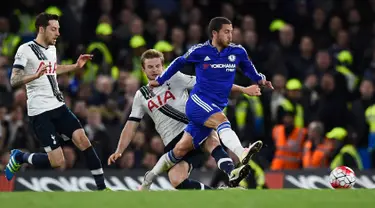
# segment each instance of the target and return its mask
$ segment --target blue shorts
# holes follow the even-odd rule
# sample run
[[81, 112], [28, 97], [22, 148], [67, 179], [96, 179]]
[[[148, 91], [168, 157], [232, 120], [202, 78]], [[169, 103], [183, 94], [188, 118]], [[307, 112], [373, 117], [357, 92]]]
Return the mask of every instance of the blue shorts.
[[185, 131], [189, 133], [193, 138], [194, 149], [198, 149], [203, 142], [207, 139], [213, 129], [204, 126], [204, 124], [209, 117], [214, 114], [222, 111], [222, 109], [208, 99], [203, 96], [199, 96], [195, 94], [191, 94], [187, 102], [186, 107], [186, 114], [189, 120], [189, 123], [186, 128]]

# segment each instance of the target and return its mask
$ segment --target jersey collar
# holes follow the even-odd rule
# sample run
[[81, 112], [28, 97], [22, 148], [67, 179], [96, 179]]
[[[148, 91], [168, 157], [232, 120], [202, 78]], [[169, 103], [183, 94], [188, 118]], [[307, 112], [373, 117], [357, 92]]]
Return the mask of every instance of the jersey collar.
[[35, 38], [33, 41], [33, 42], [39, 46], [45, 49], [46, 51], [48, 48], [49, 47], [44, 47], [44, 46], [36, 42]]

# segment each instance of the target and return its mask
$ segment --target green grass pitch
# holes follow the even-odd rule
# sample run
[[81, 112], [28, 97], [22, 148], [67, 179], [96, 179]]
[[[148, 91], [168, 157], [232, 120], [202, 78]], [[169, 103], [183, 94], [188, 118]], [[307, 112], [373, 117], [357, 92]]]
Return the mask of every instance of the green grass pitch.
[[105, 208], [111, 207], [130, 208], [146, 208], [150, 207], [157, 208], [196, 208], [200, 207], [207, 208], [300, 208], [375, 208], [375, 190], [366, 189], [350, 190], [309, 190], [295, 189], [293, 190], [229, 190], [207, 191], [164, 191], [142, 192], [133, 191], [109, 192], [16, 192], [10, 193], [0, 192], [0, 208], [11, 208], [73, 208], [77, 207], [82, 208], [92, 208], [96, 207]]

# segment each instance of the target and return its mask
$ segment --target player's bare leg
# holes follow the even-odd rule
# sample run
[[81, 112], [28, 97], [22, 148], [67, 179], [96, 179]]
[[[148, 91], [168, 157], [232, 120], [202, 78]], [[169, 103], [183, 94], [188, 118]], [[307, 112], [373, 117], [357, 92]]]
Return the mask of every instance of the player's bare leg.
[[242, 165], [238, 168], [234, 168], [234, 164], [232, 160], [224, 149], [220, 144], [219, 137], [216, 131], [213, 130], [210, 135], [208, 139], [205, 141], [203, 146], [206, 151], [212, 154], [210, 155], [215, 159], [218, 168], [228, 175], [229, 183], [229, 187], [237, 187], [241, 180], [242, 180], [249, 175], [251, 169], [249, 165], [248, 164]]
[[8, 180], [11, 180], [16, 172], [18, 171], [23, 163], [27, 163], [39, 169], [44, 169], [64, 167], [65, 165], [65, 160], [62, 149], [61, 147], [57, 147], [56, 149], [50, 150], [47, 149], [48, 153], [26, 153], [21, 151], [17, 149], [12, 150], [11, 152], [10, 159], [6, 167], [5, 171], [5, 175]]
[[109, 190], [106, 187], [104, 180], [104, 174], [100, 160], [96, 153], [95, 149], [92, 146], [83, 129], [81, 128], [82, 129], [78, 129], [73, 132], [72, 140], [75, 145], [82, 151], [85, 157], [87, 164], [88, 168], [90, 169], [91, 173], [93, 176], [97, 186], [98, 190]]
[[189, 170], [190, 168], [188, 163], [184, 161], [181, 161], [170, 169], [168, 173], [169, 180], [172, 186], [175, 188], [181, 184], [184, 180], [188, 179], [189, 175]]
[[[234, 170], [234, 165], [231, 159], [225, 151], [220, 144], [217, 133], [213, 130], [210, 135], [204, 143], [203, 146], [206, 151], [210, 153], [215, 159], [219, 168], [228, 175], [229, 179], [229, 183], [231, 187], [237, 186], [240, 181], [249, 174], [251, 168], [247, 166], [249, 165], [244, 165]], [[186, 154], [190, 151], [194, 149], [192, 137], [189, 133], [185, 132], [183, 136], [179, 142], [178, 142], [173, 150], [163, 155], [151, 171], [146, 172], [141, 188], [143, 190], [148, 190], [156, 176], [168, 170], [172, 167], [174, 168]]]
[[159, 158], [158, 162], [155, 165], [151, 171], [146, 172], [144, 179], [141, 186], [141, 190], [145, 190], [149, 189], [155, 177], [160, 174], [167, 171], [172, 168], [175, 164], [179, 163], [182, 158], [190, 151], [194, 149], [193, 143], [190, 135], [186, 132], [185, 131], [181, 139], [176, 145], [172, 151], [170, 151]]
[[169, 179], [173, 187], [177, 189], [188, 189], [203, 190], [212, 189], [212, 188], [198, 181], [189, 178], [190, 173], [191, 169], [190, 165], [185, 161], [181, 161], [178, 163], [170, 169], [168, 173]]
[[253, 154], [259, 152], [263, 144], [262, 141], [257, 141], [252, 144], [249, 145], [249, 148], [245, 149], [247, 148], [242, 147], [241, 143], [238, 137], [235, 132], [231, 129], [231, 127], [230, 123], [227, 118], [221, 111], [210, 116], [204, 124], [207, 127], [211, 128], [216, 129], [218, 133], [221, 140], [225, 146], [237, 155], [240, 160], [241, 163], [245, 165], [249, 162]]

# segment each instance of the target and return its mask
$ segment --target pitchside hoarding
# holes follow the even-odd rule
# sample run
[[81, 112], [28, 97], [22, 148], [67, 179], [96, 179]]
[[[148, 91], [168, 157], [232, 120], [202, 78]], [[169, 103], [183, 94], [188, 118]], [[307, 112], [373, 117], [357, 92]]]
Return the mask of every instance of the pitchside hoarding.
[[[95, 190], [95, 183], [89, 172], [85, 170], [79, 171], [35, 171], [21, 172], [9, 183], [2, 174], [0, 177], [0, 191], [86, 191]], [[331, 188], [328, 182], [329, 171], [325, 170], [319, 170], [317, 171], [298, 171], [266, 172], [266, 180], [267, 186], [271, 189], [289, 188], [316, 189]], [[126, 191], [137, 190], [143, 178], [144, 171], [106, 171], [106, 183], [112, 190], [124, 190]], [[354, 188], [375, 188], [375, 171], [356, 171], [357, 180]], [[158, 177], [155, 184], [151, 188], [154, 190], [174, 190], [167, 178], [163, 175]], [[194, 171], [191, 177], [209, 185], [213, 172], [202, 172]]]

